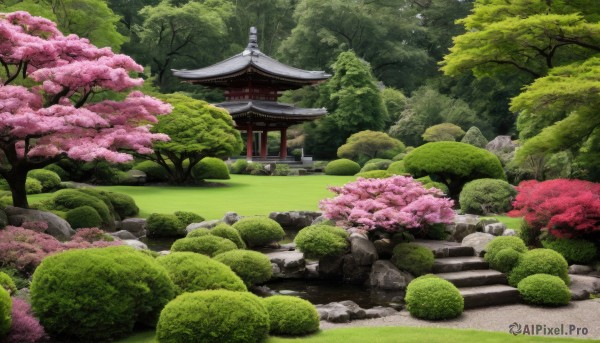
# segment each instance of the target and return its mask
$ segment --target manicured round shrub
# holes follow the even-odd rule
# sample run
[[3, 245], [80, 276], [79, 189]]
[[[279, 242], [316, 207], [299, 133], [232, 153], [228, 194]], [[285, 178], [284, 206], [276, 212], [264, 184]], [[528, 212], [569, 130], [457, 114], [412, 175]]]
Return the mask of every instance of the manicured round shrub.
[[231, 174], [244, 174], [248, 166], [248, 162], [247, 161], [242, 159], [237, 159], [232, 165], [231, 163], [230, 170]]
[[554, 275], [542, 274], [535, 274], [527, 277], [520, 281], [517, 287], [523, 299], [528, 303], [537, 305], [556, 306], [560, 306], [567, 305], [572, 297], [569, 289], [562, 279]]
[[11, 277], [7, 274], [3, 272], [0, 272], [0, 288], [3, 288], [8, 291], [8, 293], [12, 295], [13, 294], [17, 291], [17, 288], [14, 282]]
[[398, 175], [402, 175], [407, 174], [407, 173], [404, 166], [404, 162], [401, 160], [393, 162], [389, 165], [387, 171], [393, 174]]
[[34, 273], [31, 286], [31, 294], [32, 306], [41, 323], [50, 335], [59, 340], [74, 341], [104, 341], [124, 335], [131, 332], [136, 322], [148, 325], [155, 325], [161, 310], [175, 296], [175, 288], [166, 270], [151, 257], [128, 247], [111, 247], [67, 251], [46, 257]]
[[505, 273], [509, 273], [518, 263], [523, 253], [517, 251], [512, 248], [504, 248], [497, 252], [494, 258], [493, 268], [501, 272]]
[[222, 253], [215, 256], [214, 260], [218, 261], [230, 267], [232, 271], [236, 273], [244, 282], [248, 286], [264, 283], [270, 279], [272, 275], [272, 266], [269, 258], [265, 255], [259, 252], [248, 250], [239, 250], [239, 249]]
[[374, 170], [370, 171], [357, 173], [359, 174], [354, 175], [358, 177], [369, 178], [379, 178], [381, 179], [391, 177], [393, 174], [385, 170]]
[[52, 171], [43, 169], [38, 169], [29, 171], [27, 176], [31, 178], [37, 179], [41, 183], [43, 192], [47, 192], [56, 188], [60, 186], [61, 180], [60, 176], [56, 173]]
[[477, 214], [486, 215], [492, 213], [498, 214], [505, 213], [512, 209], [512, 202], [517, 193], [516, 189], [506, 181], [497, 179], [491, 179], [480, 179], [469, 182], [464, 186], [460, 194], [459, 199], [460, 206], [463, 213]]
[[294, 296], [277, 295], [268, 297], [262, 300], [268, 312], [270, 320], [270, 333], [276, 335], [286, 335], [296, 336], [309, 334], [318, 330], [320, 322], [319, 315], [314, 305], [308, 301]]
[[449, 190], [448, 186], [440, 182], [436, 182], [432, 180], [429, 176], [426, 176], [421, 178], [415, 179], [415, 180], [421, 183], [425, 189], [436, 188], [440, 190], [445, 194], [449, 194]]
[[431, 271], [434, 261], [434, 254], [430, 249], [411, 243], [401, 243], [394, 247], [391, 261], [398, 269], [407, 271], [416, 276], [427, 274]]
[[523, 254], [516, 267], [510, 273], [508, 281], [511, 286], [516, 287], [520, 281], [531, 275], [538, 274], [547, 274], [557, 276], [566, 284], [570, 284], [570, 279], [568, 275], [568, 264], [562, 255], [550, 249], [534, 249]]
[[190, 224], [195, 223], [199, 223], [205, 220], [204, 217], [192, 212], [182, 211], [177, 211], [173, 214], [181, 221], [182, 226], [186, 227]]
[[582, 264], [590, 263], [597, 255], [597, 250], [596, 246], [593, 242], [581, 239], [547, 239], [542, 241], [543, 248], [551, 249], [561, 254], [569, 263]]
[[426, 276], [426, 277], [413, 280], [407, 287], [405, 299], [407, 308], [411, 315], [421, 319], [434, 320], [451, 319], [459, 316], [464, 311], [464, 300], [459, 291], [452, 283], [437, 277]]
[[153, 237], [178, 237], [185, 236], [185, 228], [186, 226], [182, 224], [178, 217], [173, 214], [164, 214], [152, 213], [147, 219], [146, 226], [147, 224], [147, 232], [148, 236]]
[[205, 255], [212, 257], [218, 254], [228, 251], [237, 249], [237, 247], [234, 243], [227, 239], [211, 235], [201, 236], [203, 237], [183, 238], [174, 242], [171, 248], [171, 251], [187, 251]]
[[69, 173], [63, 169], [63, 168], [56, 164], [51, 164], [47, 166], [42, 169], [47, 170], [48, 170], [53, 172], [57, 174], [59, 177], [61, 181], [68, 181], [69, 179]]
[[487, 244], [486, 249], [486, 253], [484, 257], [485, 261], [489, 263], [491, 268], [499, 270], [502, 269], [506, 269], [507, 266], [497, 261], [496, 256], [501, 250], [508, 248], [512, 249], [518, 253], [523, 253], [528, 250], [523, 240], [518, 237], [512, 236], [501, 236], [495, 238]]
[[324, 170], [326, 175], [354, 175], [359, 172], [361, 168], [359, 164], [351, 160], [347, 159], [337, 159], [339, 160], [334, 160], [328, 163]]
[[214, 227], [210, 230], [210, 234], [220, 237], [228, 239], [236, 244], [239, 249], [245, 249], [246, 246], [240, 235], [239, 231], [232, 227], [224, 223], [220, 223]]
[[27, 194], [37, 194], [42, 193], [43, 188], [41, 183], [39, 180], [32, 178], [28, 177], [26, 180], [26, 186], [25, 184]]
[[485, 148], [488, 143], [488, 141], [483, 135], [479, 129], [475, 126], [471, 126], [473, 127], [470, 127], [461, 140], [462, 143], [470, 144], [476, 147], [481, 148]]
[[245, 343], [260, 342], [266, 339], [269, 331], [269, 316], [260, 298], [248, 292], [235, 292], [224, 290], [212, 290], [182, 294], [165, 306], [161, 314], [157, 327], [157, 340], [161, 343], [199, 342], [208, 343]]
[[224, 161], [218, 158], [210, 157], [204, 157], [199, 163], [194, 166], [192, 170], [192, 174], [193, 178], [197, 180], [212, 179], [230, 179], [229, 170], [227, 166]]
[[139, 215], [139, 208], [136, 204], [134, 199], [130, 196], [122, 193], [110, 192], [105, 192], [108, 198], [113, 206], [114, 210], [121, 220], [129, 217], [133, 217]]
[[168, 180], [169, 178], [167, 171], [159, 164], [155, 162], [151, 161], [143, 161], [134, 166], [133, 169], [143, 171], [146, 175], [148, 182], [163, 182]]
[[102, 219], [94, 208], [86, 205], [67, 211], [66, 215], [66, 219], [69, 223], [73, 229], [85, 228], [100, 227], [102, 223]]
[[364, 172], [376, 170], [387, 170], [390, 165], [391, 165], [393, 161], [392, 160], [384, 159], [372, 159], [368, 161], [367, 161], [361, 169], [360, 172]]
[[298, 249], [303, 252], [305, 257], [311, 259], [320, 259], [326, 256], [335, 256], [343, 254], [347, 249], [349, 244], [348, 239], [348, 233], [343, 229], [338, 227], [327, 225], [315, 225], [306, 227], [299, 231], [294, 240]]
[[233, 228], [239, 231], [241, 237], [248, 247], [256, 247], [265, 246], [274, 242], [277, 242], [285, 237], [285, 232], [279, 223], [267, 217], [246, 217], [233, 224]]
[[10, 330], [12, 322], [11, 317], [12, 306], [12, 302], [9, 294], [7, 290], [1, 287], [0, 288], [0, 339], [4, 338]]
[[211, 235], [211, 230], [207, 228], [197, 228], [199, 229], [195, 229], [187, 234], [186, 237], [187, 238], [191, 238], [204, 236]]
[[102, 227], [114, 227], [114, 218], [109, 207], [111, 205], [109, 200], [95, 190], [91, 189], [82, 189], [78, 190], [74, 189], [64, 189], [55, 193], [51, 200], [53, 210], [66, 211], [87, 205], [95, 209], [102, 220]]
[[165, 267], [175, 285], [175, 290], [177, 294], [205, 290], [224, 289], [234, 291], [247, 291], [246, 287], [241, 279], [227, 266], [204, 255], [191, 252], [171, 252], [170, 254], [156, 258], [158, 263]]

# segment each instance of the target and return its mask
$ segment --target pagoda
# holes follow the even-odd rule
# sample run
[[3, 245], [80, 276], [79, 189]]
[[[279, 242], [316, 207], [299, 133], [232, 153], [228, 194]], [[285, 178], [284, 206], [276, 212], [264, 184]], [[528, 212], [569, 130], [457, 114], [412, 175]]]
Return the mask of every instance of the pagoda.
[[280, 149], [280, 159], [285, 159], [287, 155], [287, 127], [317, 119], [327, 114], [326, 108], [299, 108], [290, 104], [280, 103], [276, 101], [283, 91], [297, 89], [307, 85], [312, 85], [325, 81], [331, 76], [322, 71], [308, 71], [292, 67], [282, 63], [266, 55], [259, 50], [257, 37], [257, 31], [255, 27], [250, 27], [249, 42], [244, 51], [225, 60], [204, 68], [192, 70], [173, 70], [173, 74], [185, 82], [223, 89], [226, 101], [214, 105], [225, 109], [230, 113], [238, 130], [246, 133], [246, 152], [248, 160], [252, 160], [254, 151], [255, 133], [260, 137], [260, 159], [265, 160], [267, 156], [267, 135], [269, 131], [277, 131], [281, 132]]

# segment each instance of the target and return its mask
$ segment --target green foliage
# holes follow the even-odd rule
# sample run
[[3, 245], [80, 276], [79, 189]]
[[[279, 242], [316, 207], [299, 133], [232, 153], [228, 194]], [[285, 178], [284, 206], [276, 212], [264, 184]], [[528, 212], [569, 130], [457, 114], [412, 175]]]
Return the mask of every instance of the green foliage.
[[476, 147], [481, 148], [485, 148], [486, 146], [489, 142], [488, 141], [483, 135], [480, 130], [475, 126], [471, 126], [473, 127], [470, 127], [461, 140], [462, 143], [470, 144]]
[[347, 159], [340, 159], [329, 162], [325, 168], [325, 174], [330, 175], [354, 175], [359, 172], [361, 168], [359, 164], [351, 160]]
[[37, 194], [42, 193], [43, 188], [41, 182], [36, 179], [27, 177], [25, 186], [26, 190], [26, 194]]
[[285, 233], [280, 224], [270, 218], [262, 217], [246, 217], [233, 224], [233, 228], [239, 231], [240, 235], [247, 246], [251, 248], [256, 247], [265, 246], [278, 241], [285, 237]]
[[263, 303], [269, 313], [270, 325], [270, 333], [276, 335], [295, 336], [306, 335], [314, 332], [319, 329], [319, 315], [314, 305], [306, 300], [294, 296], [276, 295], [263, 299]]
[[557, 276], [545, 274], [536, 274], [534, 275], [530, 275], [519, 282], [517, 287], [522, 298], [528, 303], [536, 305], [555, 306], [560, 306], [567, 305], [572, 297], [569, 289], [563, 280]]
[[7, 274], [3, 272], [0, 271], [0, 288], [2, 288], [6, 290], [9, 294], [10, 295], [14, 294], [17, 290], [17, 288], [14, 282], [11, 277]]
[[416, 276], [424, 275], [430, 272], [433, 266], [434, 260], [433, 252], [429, 249], [413, 243], [401, 243], [394, 247], [391, 261], [398, 269], [406, 271]]
[[102, 223], [102, 219], [98, 213], [93, 207], [85, 205], [71, 210], [68, 210], [66, 214], [66, 219], [73, 229], [86, 228], [100, 227]]
[[506, 179], [501, 163], [495, 155], [483, 149], [477, 148], [468, 144], [456, 142], [435, 142], [428, 143], [413, 150], [404, 158], [405, 167], [408, 172], [416, 177], [430, 176], [432, 180], [441, 182], [447, 185], [450, 191], [449, 195], [453, 198], [457, 198], [464, 184], [469, 181], [482, 178]]
[[276, 164], [275, 166], [275, 170], [273, 171], [273, 175], [278, 176], [286, 176], [290, 174], [291, 173], [291, 169], [289, 165], [285, 164]]
[[56, 164], [51, 164], [47, 166], [42, 169], [47, 170], [48, 170], [53, 172], [57, 174], [62, 181], [66, 181], [70, 180], [69, 173], [64, 170], [63, 168]]
[[163, 182], [168, 180], [169, 178], [168, 174], [165, 168], [164, 168], [159, 164], [153, 161], [144, 161], [135, 165], [133, 168], [134, 169], [142, 171], [146, 174], [148, 182]]
[[393, 88], [385, 87], [381, 92], [382, 97], [387, 111], [389, 119], [389, 123], [393, 123], [397, 122], [399, 118], [407, 103], [407, 99], [405, 95], [399, 90]]
[[272, 274], [272, 266], [270, 260], [266, 255], [259, 252], [248, 250], [234, 250], [215, 255], [214, 260], [218, 261], [230, 267], [232, 271], [240, 277], [248, 287], [249, 286], [263, 283], [271, 279]]
[[436, 320], [451, 319], [460, 316], [464, 309], [464, 300], [459, 291], [454, 285], [447, 281], [437, 277], [426, 276], [413, 280], [407, 287], [405, 299], [407, 308], [411, 315], [421, 319], [432, 320]]
[[514, 187], [504, 180], [494, 179], [479, 179], [466, 183], [461, 192], [459, 199], [460, 206], [463, 213], [478, 214], [484, 215], [505, 213], [512, 209], [512, 203], [517, 193]]
[[402, 152], [405, 148], [402, 142], [389, 136], [385, 133], [376, 131], [366, 130], [353, 134], [347, 139], [345, 144], [339, 147], [337, 151], [337, 156], [341, 158], [346, 158], [356, 160], [360, 157], [364, 156], [368, 158], [374, 158], [381, 152], [393, 149], [398, 151], [398, 153]]
[[9, 267], [2, 267], [4, 268], [0, 268], [0, 273], [7, 275], [11, 278], [15, 285], [16, 289], [29, 288], [30, 284], [29, 280], [26, 275], [21, 274], [19, 271], [13, 268]]
[[176, 211], [174, 214], [179, 220], [183, 226], [187, 227], [189, 225], [193, 223], [199, 223], [205, 220], [204, 217], [192, 212], [182, 211]]
[[230, 173], [233, 174], [243, 174], [246, 170], [248, 166], [248, 162], [247, 161], [242, 159], [238, 159], [231, 165], [230, 169]]
[[102, 228], [110, 228], [114, 227], [114, 222], [115, 218], [109, 207], [111, 203], [105, 196], [104, 199], [98, 197], [99, 193], [96, 191], [88, 189], [65, 189], [56, 192], [50, 200], [49, 209], [61, 211], [66, 211], [83, 206], [89, 206], [95, 209], [102, 220]]
[[187, 238], [202, 237], [202, 236], [211, 235], [211, 230], [207, 228], [197, 228], [199, 229], [195, 229], [187, 234], [186, 236]]
[[184, 293], [168, 304], [162, 312], [157, 327], [157, 340], [161, 343], [199, 342], [210, 343], [220, 343], [224, 342], [237, 343], [257, 343], [265, 340], [269, 331], [269, 315], [260, 298], [248, 292], [235, 292], [224, 290], [212, 290], [190, 293]]
[[[489, 263], [491, 268], [505, 272], [508, 267], [512, 268], [515, 265], [510, 265], [510, 261], [511, 257], [508, 257], [508, 264], [506, 263], [506, 255], [501, 258], [498, 257], [499, 253], [505, 249], [510, 249], [515, 251], [520, 254], [524, 253], [528, 250], [523, 240], [518, 237], [512, 236], [499, 236], [501, 237], [496, 237], [488, 243], [485, 249], [486, 253], [484, 259]], [[503, 255], [513, 253], [504, 252]]]
[[512, 248], [505, 248], [498, 251], [495, 255], [493, 266], [493, 268], [499, 271], [505, 273], [509, 273], [518, 263], [523, 253], [519, 252]]
[[0, 286], [0, 338], [5, 337], [11, 329], [12, 321], [11, 315], [12, 307], [12, 301], [9, 294], [7, 290]]
[[126, 194], [113, 192], [104, 192], [113, 206], [114, 210], [121, 220], [129, 217], [133, 217], [139, 214], [139, 209], [132, 197]]
[[56, 188], [60, 186], [61, 179], [59, 175], [53, 171], [42, 169], [36, 169], [28, 172], [28, 177], [38, 180], [41, 183], [43, 192], [47, 192]]
[[214, 227], [208, 232], [212, 235], [228, 239], [229, 240], [236, 244], [239, 249], [245, 249], [246, 246], [240, 235], [239, 231], [232, 227], [224, 223], [220, 223]]
[[128, 247], [111, 247], [77, 250], [70, 250], [46, 257], [34, 273], [31, 286], [31, 294], [32, 306], [41, 323], [50, 335], [59, 339], [78, 341], [102, 341], [121, 336], [131, 332], [136, 322], [154, 326], [161, 310], [175, 295], [174, 286], [165, 269], [151, 257]]
[[167, 271], [173, 283], [174, 281], [176, 294], [206, 290], [224, 289], [234, 291], [247, 291], [246, 287], [241, 279], [227, 266], [204, 255], [191, 252], [172, 252], [165, 256], [161, 256], [156, 259]]
[[220, 237], [209, 235], [204, 235], [206, 236], [179, 239], [172, 244], [171, 251], [186, 251], [206, 255], [212, 257], [228, 251], [237, 249], [237, 247], [234, 243], [227, 239]]
[[427, 189], [434, 187], [441, 190], [445, 194], [449, 194], [449, 187], [445, 184], [440, 182], [436, 182], [432, 180], [429, 176], [419, 178], [415, 180], [418, 181]]
[[227, 166], [223, 160], [219, 158], [210, 157], [206, 157], [200, 160], [196, 166], [192, 168], [192, 175], [196, 180], [213, 179], [230, 179], [229, 172]]
[[366, 161], [362, 169], [361, 168], [361, 172], [364, 172], [376, 170], [387, 170], [389, 166], [393, 161], [388, 159], [384, 159], [378, 158], [377, 159], [373, 159]]
[[388, 171], [384, 170], [370, 170], [372, 171], [361, 172], [355, 175], [355, 176], [359, 177], [368, 178], [387, 178], [393, 176], [393, 174]]
[[313, 225], [304, 228], [298, 232], [294, 240], [298, 249], [303, 252], [305, 257], [311, 259], [320, 259], [327, 256], [337, 256], [343, 254], [347, 249], [349, 245], [348, 240], [348, 233], [343, 229], [338, 227], [327, 225]]
[[454, 124], [450, 123], [442, 123], [428, 127], [422, 135], [423, 140], [427, 142], [450, 141], [455, 141], [463, 136], [465, 133], [460, 127]]
[[550, 249], [534, 249], [523, 254], [516, 267], [511, 272], [509, 276], [509, 284], [514, 287], [518, 285], [520, 281], [531, 275], [538, 274], [548, 274], [558, 276], [566, 285], [570, 284], [570, 279], [568, 275], [568, 264], [562, 255]]
[[581, 239], [560, 239], [548, 238], [542, 241], [542, 247], [553, 250], [559, 253], [571, 264], [589, 264], [597, 255], [597, 250], [596, 246], [593, 242]]
[[172, 214], [164, 214], [152, 213], [147, 219], [147, 228], [148, 236], [153, 237], [180, 237], [185, 236], [185, 227], [176, 215]]
[[404, 161], [400, 160], [394, 162], [389, 165], [387, 171], [393, 174], [398, 175], [402, 175], [407, 174], [407, 173], [404, 166]]

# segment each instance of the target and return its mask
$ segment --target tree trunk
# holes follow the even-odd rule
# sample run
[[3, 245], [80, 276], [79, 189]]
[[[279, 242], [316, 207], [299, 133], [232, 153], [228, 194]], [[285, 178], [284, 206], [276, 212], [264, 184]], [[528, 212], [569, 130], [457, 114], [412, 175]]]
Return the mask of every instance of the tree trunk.
[[27, 198], [26, 185], [27, 171], [22, 171], [14, 171], [10, 173], [5, 176], [11, 190], [13, 201], [13, 206], [18, 207], [24, 208], [28, 208], [28, 202]]

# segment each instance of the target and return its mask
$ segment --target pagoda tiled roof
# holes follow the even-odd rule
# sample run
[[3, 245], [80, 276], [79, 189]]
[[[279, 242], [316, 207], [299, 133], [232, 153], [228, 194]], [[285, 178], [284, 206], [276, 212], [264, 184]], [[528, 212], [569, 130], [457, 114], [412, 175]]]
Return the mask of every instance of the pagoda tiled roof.
[[282, 119], [287, 120], [303, 121], [314, 120], [327, 114], [326, 108], [299, 108], [294, 105], [270, 101], [248, 100], [237, 100], [224, 102], [214, 105], [226, 109], [230, 113], [234, 120], [240, 118], [253, 116], [254, 117], [261, 117], [267, 119], [278, 120]]

